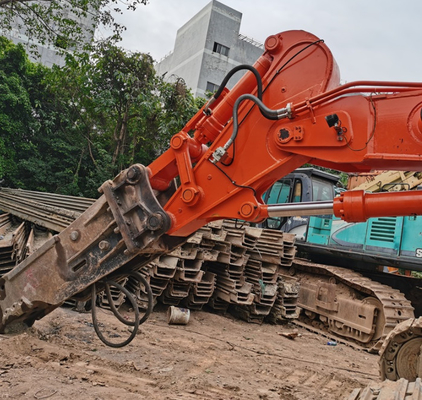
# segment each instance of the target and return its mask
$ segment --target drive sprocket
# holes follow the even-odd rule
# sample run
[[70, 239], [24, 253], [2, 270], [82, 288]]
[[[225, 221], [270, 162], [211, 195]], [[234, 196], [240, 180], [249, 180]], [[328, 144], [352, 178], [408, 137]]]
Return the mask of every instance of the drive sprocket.
[[397, 325], [387, 336], [380, 351], [380, 357], [379, 361], [381, 378], [395, 381], [403, 378], [409, 381], [415, 381], [418, 377], [422, 377], [422, 317], [418, 318], [411, 318]]

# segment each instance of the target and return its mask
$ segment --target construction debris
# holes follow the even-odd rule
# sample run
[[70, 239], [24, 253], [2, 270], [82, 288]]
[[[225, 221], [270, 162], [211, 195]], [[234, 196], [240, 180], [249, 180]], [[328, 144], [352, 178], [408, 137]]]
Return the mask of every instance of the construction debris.
[[92, 204], [96, 200], [84, 198], [46, 193], [5, 188], [0, 188], [0, 210], [14, 215], [22, 220], [28, 221], [33, 223], [40, 227], [46, 228], [54, 232], [60, 232], [76, 219], [80, 214]]
[[179, 325], [185, 325], [189, 322], [190, 314], [190, 310], [186, 308], [177, 307], [173, 306], [170, 306], [167, 312], [167, 316], [168, 324]]
[[300, 336], [300, 335], [297, 330], [294, 330], [290, 332], [280, 332], [278, 333], [279, 335], [287, 338], [292, 340]]
[[48, 238], [48, 232], [37, 230], [37, 235], [35, 235], [36, 228], [26, 221], [21, 221], [13, 220], [11, 214], [8, 213], [0, 215], [0, 277], [7, 273], [26, 258]]

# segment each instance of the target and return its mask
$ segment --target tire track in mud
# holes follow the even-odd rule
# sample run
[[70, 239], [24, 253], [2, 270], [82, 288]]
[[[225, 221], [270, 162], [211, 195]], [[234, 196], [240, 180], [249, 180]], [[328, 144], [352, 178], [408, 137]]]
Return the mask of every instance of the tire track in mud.
[[[376, 366], [376, 357], [339, 345], [335, 347], [326, 346], [326, 339], [300, 329], [301, 336], [293, 341], [280, 336], [279, 331], [292, 328], [267, 325], [253, 325], [206, 312], [192, 313], [189, 325], [170, 328], [165, 322], [165, 313], [154, 313], [132, 344], [123, 349], [117, 350], [103, 346], [95, 336], [86, 329], [90, 316], [77, 314], [67, 310], [59, 310], [36, 323], [35, 328], [26, 334], [2, 340], [0, 344], [0, 378], [2, 393], [32, 398], [40, 381], [46, 389], [58, 390], [50, 399], [69, 398], [80, 398], [83, 389], [84, 398], [101, 399], [195, 400], [202, 399], [242, 400], [271, 399], [303, 400], [313, 399], [336, 400], [350, 393], [354, 388], [366, 386], [370, 379], [363, 374]], [[2, 369], [8, 362], [11, 367], [1, 375]]]

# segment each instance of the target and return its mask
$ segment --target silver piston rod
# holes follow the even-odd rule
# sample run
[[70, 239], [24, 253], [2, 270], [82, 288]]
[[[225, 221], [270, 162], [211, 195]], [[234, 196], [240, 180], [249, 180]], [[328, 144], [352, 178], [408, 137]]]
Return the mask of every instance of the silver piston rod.
[[314, 202], [292, 203], [277, 204], [267, 205], [268, 215], [270, 217], [278, 217], [301, 216], [324, 215], [329, 214], [333, 214], [333, 201], [321, 201], [319, 202]]

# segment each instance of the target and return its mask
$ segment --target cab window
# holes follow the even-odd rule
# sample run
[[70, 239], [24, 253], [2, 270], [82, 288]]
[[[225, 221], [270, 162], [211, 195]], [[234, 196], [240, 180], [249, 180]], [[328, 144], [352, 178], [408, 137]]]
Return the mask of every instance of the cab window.
[[[269, 204], [281, 204], [290, 202], [293, 180], [291, 179], [283, 179], [278, 181], [272, 186], [268, 195], [266, 203]], [[270, 217], [264, 222], [264, 227], [272, 229], [279, 229], [284, 224], [287, 219], [279, 217]]]
[[291, 179], [285, 179], [278, 181], [273, 185], [271, 189], [267, 200], [267, 204], [274, 204], [285, 203], [289, 202], [290, 193], [292, 181]]
[[313, 178], [312, 182], [313, 196], [313, 201], [322, 201], [333, 200], [334, 196], [334, 188], [332, 183]]

